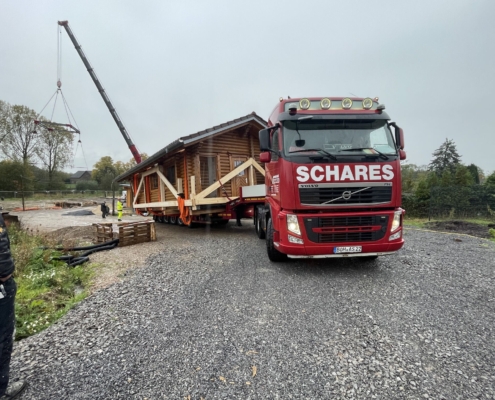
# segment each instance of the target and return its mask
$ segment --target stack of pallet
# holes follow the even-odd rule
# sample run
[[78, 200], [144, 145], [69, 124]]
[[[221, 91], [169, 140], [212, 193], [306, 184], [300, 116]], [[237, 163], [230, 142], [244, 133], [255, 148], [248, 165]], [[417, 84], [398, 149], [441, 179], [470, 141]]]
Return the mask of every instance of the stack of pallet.
[[[154, 221], [145, 221], [125, 223], [126, 222], [117, 224], [118, 232], [117, 238], [119, 239], [119, 247], [131, 245], [139, 243], [147, 242], [156, 240], [156, 234]], [[96, 235], [96, 243], [102, 243], [110, 241], [114, 239], [113, 224], [111, 223], [100, 223], [92, 225], [96, 228], [95, 237]]]
[[119, 234], [118, 236], [119, 240], [119, 247], [131, 245], [139, 243], [147, 242], [156, 240], [156, 234], [154, 221], [143, 221], [145, 222], [126, 223], [118, 224]]

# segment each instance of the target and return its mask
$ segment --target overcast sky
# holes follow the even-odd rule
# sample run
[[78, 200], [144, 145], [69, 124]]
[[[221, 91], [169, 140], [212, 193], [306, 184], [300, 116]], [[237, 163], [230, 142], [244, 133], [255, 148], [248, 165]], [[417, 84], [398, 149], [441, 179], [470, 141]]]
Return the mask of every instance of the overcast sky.
[[[57, 20], [67, 20], [140, 152], [152, 154], [179, 137], [255, 112], [266, 120], [280, 97], [341, 96], [379, 97], [391, 117], [405, 130], [408, 161], [420, 165], [428, 164], [434, 151], [448, 138], [454, 140], [465, 164], [475, 163], [486, 172], [495, 171], [495, 133], [494, 129], [495, 87], [495, 0], [396, 1], [292, 1], [216, 1], [40, 0], [0, 0], [0, 99], [13, 104], [23, 104], [39, 112], [57, 89]], [[89, 169], [103, 156], [109, 155], [115, 160], [129, 161], [132, 155], [65, 31], [62, 35], [62, 90], [81, 131], [81, 138]], [[56, 106], [54, 121], [68, 123], [61, 102]], [[72, 172], [86, 168], [79, 149]], [[54, 103], [42, 113], [49, 119]]]

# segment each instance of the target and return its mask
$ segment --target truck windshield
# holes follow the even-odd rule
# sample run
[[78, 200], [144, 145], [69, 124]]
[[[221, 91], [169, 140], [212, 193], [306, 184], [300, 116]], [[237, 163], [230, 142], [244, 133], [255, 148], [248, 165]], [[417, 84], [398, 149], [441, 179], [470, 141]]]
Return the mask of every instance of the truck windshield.
[[307, 119], [298, 121], [296, 127], [296, 121], [284, 121], [283, 138], [285, 156], [298, 155], [309, 155], [318, 153], [314, 150], [320, 149], [327, 153], [338, 156], [369, 155], [373, 154], [382, 155], [387, 154], [396, 156], [396, 149], [391, 132], [385, 120], [338, 120]]

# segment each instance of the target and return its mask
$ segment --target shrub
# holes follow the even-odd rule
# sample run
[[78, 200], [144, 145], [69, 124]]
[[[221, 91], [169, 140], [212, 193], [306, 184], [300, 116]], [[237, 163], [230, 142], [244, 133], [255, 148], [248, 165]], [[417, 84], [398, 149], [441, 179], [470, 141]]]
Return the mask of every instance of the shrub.
[[76, 189], [77, 191], [90, 190], [98, 190], [98, 182], [94, 181], [81, 181], [76, 184]]

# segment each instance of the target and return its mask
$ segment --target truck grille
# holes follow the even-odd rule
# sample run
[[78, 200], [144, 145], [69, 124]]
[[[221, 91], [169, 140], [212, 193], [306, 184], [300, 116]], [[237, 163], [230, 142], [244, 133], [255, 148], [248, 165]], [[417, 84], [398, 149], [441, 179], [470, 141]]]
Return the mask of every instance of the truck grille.
[[336, 206], [349, 205], [372, 204], [381, 204], [390, 202], [392, 198], [392, 187], [390, 183], [385, 184], [381, 183], [361, 183], [359, 184], [331, 184], [299, 185], [299, 192], [301, 204], [306, 205], [317, 205]]
[[385, 235], [388, 224], [388, 216], [379, 215], [381, 216], [360, 216], [338, 217], [319, 217], [303, 218], [307, 234], [309, 240], [316, 243], [331, 243], [354, 242], [367, 242], [381, 240]]

